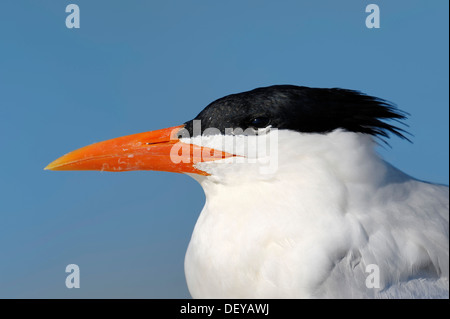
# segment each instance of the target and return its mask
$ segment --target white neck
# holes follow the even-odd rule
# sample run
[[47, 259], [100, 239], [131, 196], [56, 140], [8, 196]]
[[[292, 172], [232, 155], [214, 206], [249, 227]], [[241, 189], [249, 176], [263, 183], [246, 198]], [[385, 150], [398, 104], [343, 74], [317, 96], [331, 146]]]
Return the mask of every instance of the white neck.
[[[197, 222], [186, 257], [185, 266], [187, 281], [193, 297], [232, 298], [275, 297], [303, 298], [330, 294], [322, 288], [340, 262], [353, 263], [361, 269], [354, 273], [362, 278], [351, 286], [361, 288], [365, 283], [365, 264], [387, 262], [367, 251], [369, 237], [386, 228], [379, 221], [395, 220], [397, 216], [386, 217], [395, 207], [390, 204], [408, 192], [408, 187], [393, 191], [392, 183], [417, 183], [413, 179], [392, 167], [377, 156], [374, 150], [375, 143], [369, 135], [338, 131], [327, 134], [302, 134], [291, 131], [279, 131], [277, 170], [269, 174], [262, 174], [255, 164], [227, 164], [223, 162], [200, 163], [198, 167], [211, 173], [211, 177], [193, 176], [202, 186], [206, 195], [206, 204]], [[383, 258], [390, 258], [398, 252], [383, 251], [380, 247]], [[382, 275], [384, 282], [391, 280], [392, 274]], [[372, 206], [384, 209], [375, 212]], [[401, 270], [393, 276], [402, 277]], [[391, 205], [389, 210], [383, 208]]]

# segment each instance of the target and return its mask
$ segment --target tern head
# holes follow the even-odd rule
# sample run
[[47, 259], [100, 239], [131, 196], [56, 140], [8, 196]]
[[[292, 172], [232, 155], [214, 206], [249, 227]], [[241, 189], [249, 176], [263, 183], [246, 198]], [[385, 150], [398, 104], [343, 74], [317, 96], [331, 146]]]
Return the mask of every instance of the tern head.
[[365, 137], [372, 141], [376, 138], [384, 139], [389, 137], [389, 132], [405, 139], [404, 130], [388, 122], [392, 120], [399, 122], [405, 118], [406, 114], [385, 100], [351, 90], [336, 88], [313, 88], [289, 85], [276, 85], [256, 89], [246, 92], [228, 95], [209, 104], [193, 119], [181, 125], [159, 130], [125, 136], [89, 145], [69, 153], [49, 164], [45, 169], [54, 170], [94, 170], [118, 172], [136, 170], [153, 170], [186, 173], [200, 180], [208, 179], [219, 180], [250, 172], [253, 178], [272, 178], [280, 161], [293, 160], [306, 155], [311, 146], [320, 143], [337, 132], [342, 132]]

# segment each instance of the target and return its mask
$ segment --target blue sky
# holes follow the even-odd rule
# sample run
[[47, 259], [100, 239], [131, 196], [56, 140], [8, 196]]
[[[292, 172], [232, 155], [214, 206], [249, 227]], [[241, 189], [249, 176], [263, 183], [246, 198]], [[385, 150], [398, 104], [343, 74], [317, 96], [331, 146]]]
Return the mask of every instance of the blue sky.
[[[204, 202], [204, 195], [199, 185], [187, 176], [161, 172], [131, 172], [118, 174], [102, 172], [51, 172], [42, 170], [50, 162], [67, 152], [96, 141], [180, 124], [192, 118], [210, 102], [222, 96], [272, 84], [292, 84], [319, 87], [339, 87], [359, 90], [392, 101], [411, 115], [407, 122], [412, 135], [412, 144], [395, 137], [390, 141], [392, 148], [381, 148], [380, 153], [392, 164], [418, 179], [447, 184], [449, 179], [449, 84], [448, 1], [442, 1], [251, 1], [90, 1], [9, 0], [1, 2], [0, 19], [0, 219], [0, 298], [189, 298], [184, 276], [183, 261], [191, 233]], [[377, 3], [381, 11], [381, 29], [368, 29], [365, 25], [365, 5]], [[71, 3], [79, 4], [81, 14], [81, 29], [67, 29], [65, 6]], [[81, 272], [81, 289], [67, 289], [65, 267], [72, 263], [79, 265]]]

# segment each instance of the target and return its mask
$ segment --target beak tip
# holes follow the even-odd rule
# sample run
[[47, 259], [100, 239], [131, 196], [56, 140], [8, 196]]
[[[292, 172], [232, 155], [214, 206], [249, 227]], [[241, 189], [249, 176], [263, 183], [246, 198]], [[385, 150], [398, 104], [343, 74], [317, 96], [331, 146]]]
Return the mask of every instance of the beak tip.
[[54, 163], [56, 162], [52, 162], [46, 166], [43, 170], [47, 171], [48, 170], [52, 170], [50, 171], [57, 170], [58, 166], [61, 166]]

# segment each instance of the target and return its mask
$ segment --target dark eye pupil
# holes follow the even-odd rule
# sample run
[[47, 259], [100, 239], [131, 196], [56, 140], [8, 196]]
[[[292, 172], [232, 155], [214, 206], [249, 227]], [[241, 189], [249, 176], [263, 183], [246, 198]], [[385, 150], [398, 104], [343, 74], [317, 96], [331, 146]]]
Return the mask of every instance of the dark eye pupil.
[[265, 128], [269, 123], [269, 118], [265, 117], [258, 117], [251, 120], [250, 125], [255, 128]]

